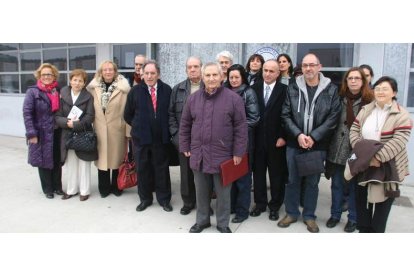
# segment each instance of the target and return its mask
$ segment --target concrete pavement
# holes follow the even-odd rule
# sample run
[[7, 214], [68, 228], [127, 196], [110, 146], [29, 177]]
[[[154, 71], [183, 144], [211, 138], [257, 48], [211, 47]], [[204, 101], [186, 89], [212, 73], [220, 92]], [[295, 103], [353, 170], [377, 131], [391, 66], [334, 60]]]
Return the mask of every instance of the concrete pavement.
[[[97, 189], [97, 168], [92, 164], [92, 186], [90, 199], [84, 202], [80, 202], [78, 196], [65, 201], [56, 196], [52, 200], [45, 197], [42, 192], [39, 180], [37, 169], [27, 164], [27, 151], [24, 137], [0, 136], [0, 171], [2, 192], [0, 194], [0, 233], [188, 233], [189, 229], [195, 222], [195, 210], [185, 217], [179, 213], [182, 203], [179, 191], [179, 167], [170, 167], [172, 186], [172, 200], [173, 212], [165, 212], [154, 199], [154, 204], [142, 212], [136, 212], [135, 208], [139, 203], [136, 187], [126, 190], [121, 197], [116, 197], [112, 194], [102, 200]], [[414, 197], [414, 183], [407, 183], [401, 188], [402, 196], [395, 203], [391, 211], [386, 232], [391, 233], [414, 233], [413, 209]], [[285, 229], [277, 227], [277, 222], [268, 220], [268, 212], [258, 217], [252, 217], [240, 224], [230, 223], [230, 227], [234, 233], [308, 233], [301, 219], [296, 223]], [[333, 229], [326, 228], [325, 224], [330, 214], [330, 182], [322, 177], [320, 185], [320, 192], [316, 214], [321, 233], [342, 233], [347, 220], [344, 212], [340, 223]], [[211, 218], [212, 227], [202, 233], [217, 233], [215, 217]], [[283, 206], [279, 217], [285, 216]], [[65, 182], [65, 167], [63, 173], [63, 182]], [[213, 200], [213, 210], [215, 201]]]

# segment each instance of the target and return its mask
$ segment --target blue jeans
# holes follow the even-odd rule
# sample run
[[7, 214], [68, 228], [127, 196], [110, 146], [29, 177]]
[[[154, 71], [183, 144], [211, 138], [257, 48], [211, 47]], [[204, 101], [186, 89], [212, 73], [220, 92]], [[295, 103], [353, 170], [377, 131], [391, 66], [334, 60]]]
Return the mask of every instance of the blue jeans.
[[357, 221], [355, 199], [355, 185], [357, 185], [355, 176], [349, 183], [345, 183], [344, 174], [345, 166], [341, 165], [335, 165], [335, 170], [332, 176], [331, 187], [332, 204], [331, 207], [331, 217], [335, 219], [340, 220], [342, 212], [342, 206], [344, 195], [344, 185], [348, 185], [349, 189], [348, 204], [348, 220], [354, 223]]
[[[301, 150], [297, 148], [290, 147], [288, 146], [286, 150], [287, 164], [289, 173], [288, 182], [286, 186], [285, 193], [285, 200], [284, 200], [286, 212], [289, 216], [297, 219], [300, 215], [299, 206], [301, 186], [301, 177], [299, 177], [294, 157], [299, 154]], [[302, 215], [304, 220], [316, 220], [315, 212], [317, 205], [318, 196], [319, 190], [318, 186], [321, 174], [315, 174], [304, 177], [305, 184], [304, 205]], [[326, 158], [326, 151], [323, 151], [323, 157]]]
[[251, 202], [251, 192], [252, 176], [252, 172], [248, 172], [247, 174], [234, 182], [233, 182], [231, 190], [231, 210], [235, 210], [236, 217], [243, 218], [247, 218], [249, 215], [249, 210]]

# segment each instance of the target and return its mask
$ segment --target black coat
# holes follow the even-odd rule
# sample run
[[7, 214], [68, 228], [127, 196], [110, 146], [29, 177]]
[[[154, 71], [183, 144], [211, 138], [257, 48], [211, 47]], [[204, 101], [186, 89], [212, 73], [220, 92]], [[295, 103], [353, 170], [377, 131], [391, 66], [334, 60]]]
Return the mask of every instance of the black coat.
[[287, 86], [279, 82], [276, 82], [271, 95], [266, 106], [265, 107], [263, 91], [264, 87], [264, 81], [262, 81], [257, 83], [252, 87], [255, 91], [257, 95], [259, 105], [260, 115], [260, 120], [255, 130], [255, 140], [256, 148], [264, 147], [266, 151], [269, 147], [275, 147], [276, 141], [280, 138], [285, 138], [285, 133], [282, 125], [282, 121], [281, 116], [282, 106], [285, 100], [287, 91]]
[[[299, 76], [294, 83], [289, 85], [286, 99], [283, 108], [282, 115], [287, 136], [287, 144], [292, 147], [300, 148], [298, 143], [297, 138], [301, 133], [311, 136], [315, 143], [313, 148], [319, 150], [327, 150], [329, 146], [332, 135], [336, 128], [341, 109], [337, 86], [331, 82], [328, 78], [325, 78], [320, 72], [320, 81], [319, 86], [314, 98], [314, 104], [313, 109], [311, 103], [307, 102], [307, 94], [306, 85], [303, 76]], [[305, 120], [307, 112], [309, 112], [309, 119]], [[305, 127], [309, 123], [308, 128], [310, 131], [306, 132]], [[306, 111], [309, 106], [310, 108]]]
[[148, 86], [143, 82], [133, 87], [128, 95], [128, 96], [124, 112], [124, 118], [127, 123], [132, 126], [131, 135], [134, 139], [138, 141], [139, 145], [149, 145], [153, 143], [153, 139], [152, 135], [150, 122], [155, 116], [161, 130], [161, 139], [163, 144], [168, 144], [170, 141], [168, 114], [168, 110], [170, 101], [171, 87], [160, 80], [157, 81], [157, 107], [156, 114], [154, 114], [151, 97], [148, 91]]
[[[71, 91], [71, 86], [67, 86], [61, 89], [61, 93], [60, 108], [56, 115], [56, 122], [59, 127], [62, 128], [61, 143], [61, 162], [64, 163], [66, 159], [67, 154], [67, 150], [65, 144], [67, 139], [69, 135], [72, 131], [67, 125], [68, 118], [67, 117], [71, 110], [74, 105], [83, 111], [79, 121], [75, 121], [73, 126], [73, 131], [80, 132], [80, 131], [93, 129], [92, 124], [95, 118], [94, 101], [93, 97], [86, 89], [82, 89], [75, 103], [72, 102]], [[85, 152], [75, 151], [78, 158], [85, 161], [93, 161], [98, 159], [98, 151], [90, 152]]]

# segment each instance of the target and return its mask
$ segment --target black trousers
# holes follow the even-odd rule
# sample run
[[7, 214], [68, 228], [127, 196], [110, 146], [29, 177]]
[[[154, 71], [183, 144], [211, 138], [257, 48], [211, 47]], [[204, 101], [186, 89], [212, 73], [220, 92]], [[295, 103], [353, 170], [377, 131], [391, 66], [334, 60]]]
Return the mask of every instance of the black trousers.
[[[279, 148], [273, 147], [267, 150], [263, 146], [258, 146], [255, 151], [255, 160], [253, 176], [254, 184], [254, 199], [256, 207], [264, 211], [268, 205], [269, 209], [274, 211], [278, 211], [283, 203], [285, 191], [285, 185], [287, 181], [286, 149], [286, 147]], [[267, 188], [267, 181], [266, 176], [267, 172], [269, 173], [270, 191], [271, 198], [268, 203]]]
[[119, 169], [112, 170], [112, 179], [111, 176], [111, 170], [99, 170], [98, 168], [98, 188], [101, 195], [106, 195], [110, 193], [115, 190], [118, 190], [117, 182], [117, 178], [119, 173]]
[[356, 185], [355, 190], [357, 218], [357, 227], [360, 233], [383, 233], [385, 232], [387, 220], [391, 209], [394, 198], [389, 198], [383, 202], [379, 203], [375, 203], [375, 210], [374, 208], [374, 204], [370, 203], [367, 206], [367, 198], [368, 190], [367, 186]]
[[53, 169], [40, 168], [39, 166], [38, 170], [42, 189], [45, 194], [53, 193], [55, 191], [62, 191], [62, 168], [60, 160], [60, 144], [61, 130], [57, 128], [54, 132], [53, 143]]
[[193, 207], [196, 205], [196, 193], [195, 189], [194, 176], [193, 172], [190, 167], [189, 162], [189, 158], [185, 157], [183, 153], [179, 153], [180, 171], [180, 187], [181, 195], [184, 205], [184, 206], [188, 206]]
[[136, 145], [136, 159], [138, 162], [138, 192], [141, 202], [153, 202], [153, 192], [155, 187], [156, 198], [159, 204], [162, 205], [171, 201], [171, 184], [169, 170], [169, 160], [167, 152], [167, 145], [161, 144], [153, 144], [140, 146], [138, 142], [134, 140], [134, 145]]

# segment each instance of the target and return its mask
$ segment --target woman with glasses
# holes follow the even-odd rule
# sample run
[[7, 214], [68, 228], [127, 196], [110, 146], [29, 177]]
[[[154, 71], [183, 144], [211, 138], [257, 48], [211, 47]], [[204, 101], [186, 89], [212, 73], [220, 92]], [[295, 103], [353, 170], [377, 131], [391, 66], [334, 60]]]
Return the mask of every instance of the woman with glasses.
[[291, 59], [289, 55], [287, 54], [281, 54], [277, 57], [277, 61], [279, 65], [280, 74], [279, 79], [283, 84], [288, 85], [292, 80], [293, 82], [294, 78], [292, 78], [293, 72], [293, 67]]
[[127, 137], [130, 137], [130, 127], [125, 123], [123, 115], [127, 97], [130, 90], [129, 84], [126, 78], [118, 73], [117, 65], [113, 62], [108, 60], [101, 63], [96, 73], [94, 78], [86, 88], [93, 95], [95, 114], [94, 125], [98, 140], [98, 159], [95, 163], [98, 169], [98, 187], [102, 198], [107, 197], [111, 192], [116, 196], [120, 196], [123, 192], [117, 188], [117, 179], [120, 165], [121, 165], [126, 151]]
[[63, 195], [61, 176], [60, 151], [60, 137], [61, 131], [55, 124], [55, 114], [59, 109], [59, 89], [57, 81], [59, 74], [57, 68], [51, 64], [44, 63], [33, 73], [38, 82], [35, 85], [28, 87], [24, 101], [23, 108], [23, 114], [26, 132], [26, 136], [29, 148], [28, 159], [28, 163], [38, 168], [41, 184], [43, 192], [48, 199], [54, 198], [54, 192], [58, 195]]
[[[79, 133], [88, 130], [93, 130], [92, 124], [95, 116], [94, 105], [94, 101], [92, 96], [85, 88], [87, 80], [87, 73], [82, 69], [75, 69], [70, 74], [70, 86], [62, 87], [61, 94], [60, 108], [56, 115], [56, 121], [58, 126], [62, 128], [61, 149], [61, 161], [65, 164], [67, 179], [65, 190], [64, 188], [65, 193], [62, 198], [64, 200], [68, 199], [80, 193], [80, 201], [84, 201], [88, 199], [90, 194], [91, 170], [91, 161], [97, 160], [98, 154], [96, 150], [89, 152], [76, 151], [72, 149], [66, 149], [66, 142], [69, 138], [70, 134], [74, 131]], [[80, 110], [78, 115], [71, 116], [70, 114], [74, 107]]]
[[257, 81], [263, 80], [262, 73], [262, 68], [265, 61], [264, 60], [263, 56], [259, 54], [254, 54], [250, 56], [246, 65], [246, 75], [247, 81], [250, 86], [254, 85]]
[[[409, 112], [397, 103], [396, 96], [398, 89], [396, 80], [387, 76], [383, 76], [374, 83], [374, 101], [363, 107], [357, 116], [350, 130], [350, 141], [355, 155], [359, 157], [358, 167], [350, 168], [350, 175], [354, 169], [375, 173], [378, 167], [380, 172], [385, 172], [386, 181], [380, 179], [372, 180], [376, 175], [372, 173], [369, 179], [366, 173], [362, 173], [357, 176], [358, 180], [355, 191], [356, 195], [357, 227], [360, 232], [370, 232], [381, 233], [385, 232], [387, 220], [395, 197], [399, 196], [398, 183], [403, 181], [408, 172], [408, 157], [406, 149], [412, 127], [412, 123]], [[357, 151], [363, 151], [361, 155]]]
[[345, 186], [348, 186], [349, 191], [348, 202], [348, 221], [344, 229], [345, 232], [354, 232], [356, 228], [357, 217], [355, 205], [355, 190], [356, 180], [352, 180], [346, 184], [344, 177], [345, 164], [350, 155], [351, 147], [349, 137], [349, 131], [356, 116], [363, 106], [369, 103], [374, 99], [371, 91], [361, 69], [354, 67], [346, 72], [342, 82], [339, 94], [341, 98], [341, 114], [335, 131], [331, 141], [327, 155], [327, 169], [325, 174], [328, 179], [332, 176], [331, 189], [332, 202], [331, 209], [331, 215], [325, 226], [329, 228], [333, 228], [339, 223], [342, 213], [342, 206]]
[[255, 92], [248, 84], [246, 76], [246, 72], [242, 65], [238, 64], [234, 64], [228, 70], [228, 80], [226, 86], [241, 96], [245, 104], [245, 108], [248, 130], [248, 144], [249, 170], [248, 174], [235, 181], [232, 185], [231, 192], [231, 210], [235, 213], [235, 217], [232, 220], [233, 223], [241, 223], [249, 217], [249, 210], [251, 202], [251, 194], [252, 174], [251, 169], [253, 164], [254, 142], [254, 128], [258, 123], [260, 118], [258, 100]]

